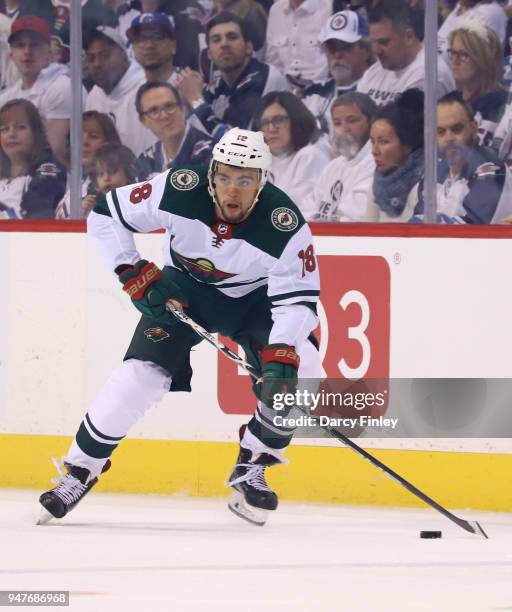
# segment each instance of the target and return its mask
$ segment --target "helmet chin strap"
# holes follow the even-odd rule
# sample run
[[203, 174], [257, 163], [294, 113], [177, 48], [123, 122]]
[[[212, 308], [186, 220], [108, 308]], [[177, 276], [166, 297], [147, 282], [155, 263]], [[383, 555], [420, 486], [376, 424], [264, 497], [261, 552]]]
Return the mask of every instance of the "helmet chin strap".
[[[219, 208], [222, 213], [222, 207], [219, 201], [216, 193], [214, 177], [217, 167], [218, 162], [212, 159], [208, 172], [208, 191], [215, 205], [219, 207]], [[261, 169], [258, 169], [260, 176], [260, 186], [254, 198], [253, 202], [249, 208], [242, 222], [249, 216], [257, 202], [260, 194], [266, 182], [267, 172]]]

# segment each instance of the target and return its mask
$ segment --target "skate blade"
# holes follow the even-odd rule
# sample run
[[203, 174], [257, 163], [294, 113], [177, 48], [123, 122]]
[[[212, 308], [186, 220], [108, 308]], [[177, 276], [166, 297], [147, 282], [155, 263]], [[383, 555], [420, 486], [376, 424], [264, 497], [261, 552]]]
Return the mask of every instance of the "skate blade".
[[264, 526], [268, 517], [268, 511], [266, 510], [254, 507], [247, 504], [242, 494], [234, 490], [228, 503], [228, 509], [240, 518], [254, 525], [260, 526]]
[[39, 517], [36, 523], [36, 525], [44, 525], [54, 518], [52, 514], [48, 512], [45, 508], [41, 508]]

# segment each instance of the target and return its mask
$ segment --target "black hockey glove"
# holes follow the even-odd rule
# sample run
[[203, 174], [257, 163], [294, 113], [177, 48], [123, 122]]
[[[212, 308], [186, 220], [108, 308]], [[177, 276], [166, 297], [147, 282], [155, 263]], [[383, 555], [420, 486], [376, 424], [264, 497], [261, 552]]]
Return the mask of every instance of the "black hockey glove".
[[171, 325], [177, 321], [173, 315], [167, 312], [165, 304], [170, 299], [179, 304], [182, 308], [187, 306], [186, 299], [180, 288], [175, 282], [162, 277], [162, 272], [156, 265], [145, 260], [141, 260], [132, 266], [121, 266], [116, 269], [119, 279], [123, 286], [123, 290], [128, 293], [134, 305], [143, 315], [147, 316], [164, 325]]

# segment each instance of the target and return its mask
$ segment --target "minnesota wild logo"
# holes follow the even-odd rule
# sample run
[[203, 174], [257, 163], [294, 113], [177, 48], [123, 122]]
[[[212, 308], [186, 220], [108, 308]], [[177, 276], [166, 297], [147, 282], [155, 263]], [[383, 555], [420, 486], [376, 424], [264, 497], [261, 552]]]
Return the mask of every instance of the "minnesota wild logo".
[[160, 327], [153, 327], [148, 329], [144, 330], [144, 333], [147, 339], [155, 342], [159, 342], [166, 339], [170, 337], [170, 334], [168, 333]]
[[297, 216], [294, 211], [286, 207], [279, 207], [274, 210], [271, 215], [271, 221], [275, 228], [282, 231], [293, 231], [297, 227], [299, 222]]
[[171, 248], [172, 254], [177, 260], [188, 272], [195, 279], [205, 283], [217, 283], [236, 276], [236, 274], [226, 272], [216, 269], [215, 265], [209, 260], [205, 258], [199, 258], [191, 259], [179, 254]]
[[191, 170], [187, 169], [179, 170], [173, 172], [170, 176], [170, 181], [173, 187], [179, 190], [187, 191], [192, 189], [198, 185], [199, 181], [199, 175], [195, 172]]

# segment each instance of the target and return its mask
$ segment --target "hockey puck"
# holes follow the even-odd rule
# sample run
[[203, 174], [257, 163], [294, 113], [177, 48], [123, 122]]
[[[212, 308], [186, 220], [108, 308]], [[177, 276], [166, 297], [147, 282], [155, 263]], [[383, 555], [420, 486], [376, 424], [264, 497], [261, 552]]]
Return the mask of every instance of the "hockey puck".
[[440, 531], [420, 531], [420, 538], [425, 539], [437, 539], [442, 537], [442, 532]]

